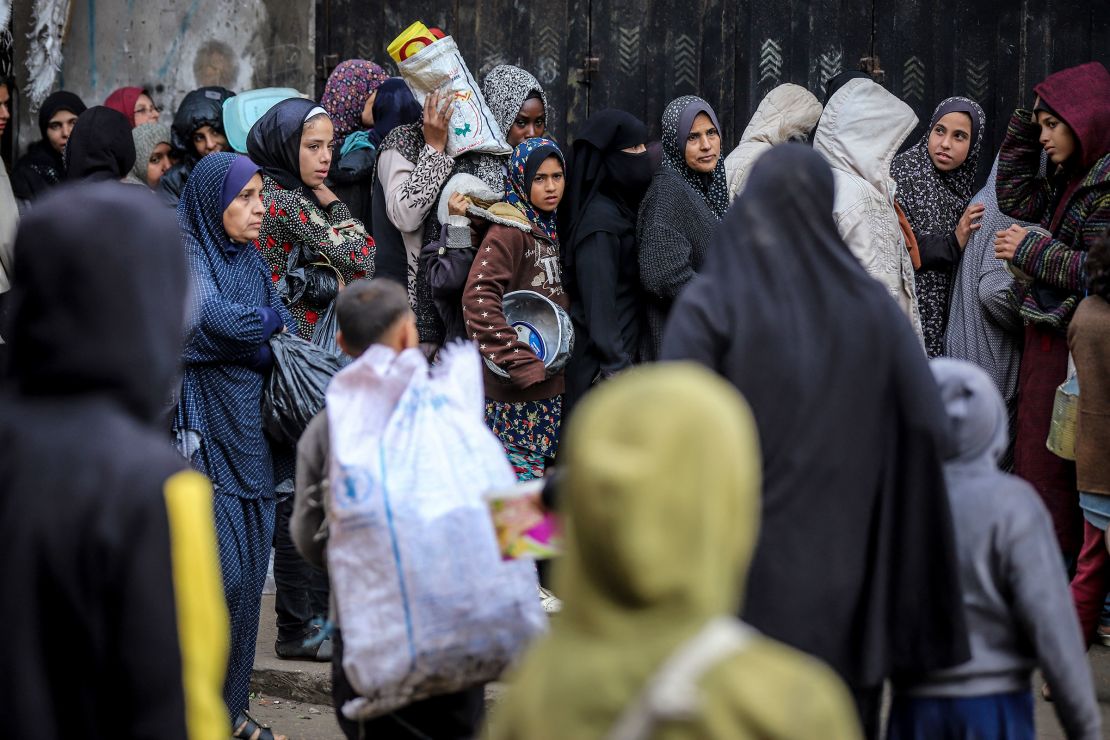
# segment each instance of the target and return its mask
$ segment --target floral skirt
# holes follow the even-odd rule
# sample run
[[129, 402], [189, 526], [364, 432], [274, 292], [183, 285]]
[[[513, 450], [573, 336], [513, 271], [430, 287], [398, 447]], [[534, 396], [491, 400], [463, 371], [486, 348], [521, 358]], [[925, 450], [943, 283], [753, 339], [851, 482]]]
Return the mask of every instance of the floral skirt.
[[527, 402], [501, 402], [487, 399], [485, 410], [486, 423], [500, 440], [519, 480], [524, 481], [543, 476], [547, 459], [556, 457], [562, 412], [562, 396]]

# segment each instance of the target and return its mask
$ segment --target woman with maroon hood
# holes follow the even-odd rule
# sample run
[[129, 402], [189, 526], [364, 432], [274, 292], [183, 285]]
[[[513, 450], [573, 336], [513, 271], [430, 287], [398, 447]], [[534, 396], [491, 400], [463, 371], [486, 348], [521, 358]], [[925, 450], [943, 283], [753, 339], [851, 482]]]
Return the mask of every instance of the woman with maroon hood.
[[[1014, 287], [1026, 325], [1023, 361], [1020, 372], [1014, 472], [1034, 485], [1051, 513], [1063, 555], [1074, 559], [1083, 543], [1083, 522], [1078, 502], [1075, 464], [1048, 452], [1046, 445], [1056, 387], [1066, 379], [1068, 358], [1067, 327], [1087, 285], [1087, 253], [1094, 242], [1110, 225], [1110, 72], [1100, 63], [1092, 62], [1055, 73], [1035, 87], [1036, 100], [1033, 111], [1018, 109], [1010, 120], [1000, 154], [997, 176], [998, 205], [1004, 214], [1041, 225], [1041, 232], [1014, 225], [996, 234], [995, 253], [1029, 278], [1016, 281]], [[1042, 149], [1049, 157], [1046, 176], [1039, 176]]]

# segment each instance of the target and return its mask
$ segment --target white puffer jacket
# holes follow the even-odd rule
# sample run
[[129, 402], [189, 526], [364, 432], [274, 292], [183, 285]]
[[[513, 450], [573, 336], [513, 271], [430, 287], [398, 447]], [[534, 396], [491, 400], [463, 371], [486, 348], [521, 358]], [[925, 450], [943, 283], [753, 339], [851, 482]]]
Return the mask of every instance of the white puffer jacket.
[[739, 194], [756, 159], [773, 146], [781, 144], [795, 138], [806, 138], [818, 121], [822, 112], [822, 106], [818, 100], [809, 90], [796, 84], [786, 83], [771, 90], [761, 101], [744, 132], [740, 142], [725, 160], [726, 176], [731, 201]]
[[822, 113], [813, 148], [824, 156], [833, 169], [835, 182], [834, 216], [842, 237], [869, 274], [883, 284], [908, 317], [919, 337], [922, 333], [914, 283], [914, 270], [894, 206], [896, 184], [890, 174], [892, 161], [902, 143], [919, 121], [911, 108], [880, 85], [868, 79], [852, 79], [834, 94]]

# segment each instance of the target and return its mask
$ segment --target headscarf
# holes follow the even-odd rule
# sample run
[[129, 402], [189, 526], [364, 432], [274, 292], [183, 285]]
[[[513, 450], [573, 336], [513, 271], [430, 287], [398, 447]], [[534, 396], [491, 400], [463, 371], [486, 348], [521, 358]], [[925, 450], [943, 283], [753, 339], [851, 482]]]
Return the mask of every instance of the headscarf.
[[[515, 700], [493, 714], [494, 737], [604, 738], [665, 659], [713, 618], [736, 613], [759, 528], [759, 450], [751, 413], [741, 396], [717, 377], [692, 363], [669, 363], [636, 368], [604, 384], [584, 399], [568, 423], [561, 459], [565, 477], [559, 483], [565, 526], [565, 555], [555, 565], [555, 589], [564, 599], [564, 609], [552, 623], [552, 631], [529, 651], [509, 687]], [[500, 712], [511, 712], [515, 721], [502, 728]], [[541, 706], [560, 707], [558, 712], [537, 711]]]
[[1055, 233], [1066, 212], [1070, 199], [1096, 163], [1110, 152], [1110, 73], [1100, 62], [1090, 62], [1052, 74], [1034, 88], [1036, 95], [1074, 132], [1079, 148], [1078, 155], [1065, 174], [1067, 182], [1051, 222], [1050, 230]]
[[160, 144], [172, 145], [170, 127], [164, 124], [151, 122], [142, 124], [133, 128], [131, 133], [135, 149], [135, 163], [131, 171], [132, 175], [142, 184], [147, 185], [147, 168], [154, 149]]
[[[190, 193], [190, 197], [186, 198], [184, 192], [178, 206], [178, 221], [186, 240], [192, 240], [208, 254], [215, 254], [215, 250], [232, 255], [238, 251], [239, 246], [232, 243], [224, 228], [223, 215], [229, 202], [261, 168], [247, 157], [229, 152], [215, 152], [201, 159], [190, 175], [189, 183], [193, 183], [198, 171], [204, 180], [191, 187], [187, 184], [186, 193]], [[229, 199], [224, 192], [227, 187], [235, 188]], [[237, 182], [228, 183], [229, 179]]]
[[562, 152], [553, 140], [545, 138], [530, 138], [518, 144], [511, 157], [507, 173], [504, 180], [505, 201], [522, 212], [534, 226], [538, 228], [557, 245], [558, 241], [556, 212], [545, 214], [534, 207], [531, 201], [531, 185], [540, 166], [550, 156], [557, 156], [565, 171], [565, 162]]
[[416, 100], [407, 84], [402, 78], [390, 78], [380, 84], [373, 107], [374, 127], [370, 133], [370, 142], [376, 146], [391, 132], [399, 126], [421, 122], [423, 108]]
[[139, 97], [145, 94], [149, 95], [148, 91], [139, 87], [124, 87], [116, 90], [109, 95], [104, 102], [104, 106], [117, 111], [126, 116], [131, 127], [135, 128], [135, 106]]
[[306, 99], [294, 98], [281, 101], [268, 110], [250, 129], [247, 139], [247, 152], [251, 159], [260, 166], [264, 173], [286, 189], [308, 191], [300, 175], [300, 145], [305, 122], [319, 106], [316, 102]]
[[[895, 157], [891, 169], [891, 174], [897, 183], [897, 198], [915, 232], [926, 234], [944, 234], [954, 230], [974, 191], [974, 184], [986, 128], [985, 112], [976, 102], [964, 97], [949, 97], [936, 107], [926, 131], [916, 144]], [[959, 167], [947, 172], [937, 169], [930, 156], [929, 143], [931, 132], [941, 118], [955, 111], [968, 115], [971, 122], [971, 137], [967, 158]]]
[[[562, 235], [564, 276], [574, 275], [575, 253], [578, 243], [590, 235], [599, 231], [614, 233], [633, 227], [640, 202], [651, 182], [653, 171], [648, 153], [634, 154], [624, 153], [623, 149], [647, 143], [648, 130], [645, 124], [630, 113], [613, 109], [606, 109], [590, 117], [572, 146], [566, 181], [566, 188], [561, 208], [560, 231]], [[619, 214], [613, 214], [609, 208], [589, 210], [599, 193], [607, 195], [617, 207]]]
[[664, 152], [663, 165], [678, 173], [689, 186], [705, 200], [710, 209], [719, 220], [727, 210], [729, 202], [723, 153], [719, 158], [714, 171], [708, 175], [702, 175], [689, 167], [685, 158], [686, 141], [696, 116], [701, 113], [707, 114], [714, 126], [721, 131], [715, 112], [707, 102], [697, 96], [682, 96], [671, 102], [664, 111], [662, 119], [662, 141]]
[[[482, 84], [482, 94], [502, 133], [506, 138], [522, 106], [528, 98], [536, 95], [544, 106], [546, 120], [552, 120], [553, 115], [543, 88], [533, 75], [521, 68], [511, 65], [498, 65], [487, 74]], [[503, 155], [475, 154], [460, 158], [454, 171], [475, 175], [492, 187], [499, 187], [503, 179], [507, 157]]]
[[111, 398], [145, 423], [152, 423], [162, 412], [180, 366], [182, 330], [185, 316], [187, 273], [175, 222], [153, 194], [126, 184], [84, 182], [65, 184], [45, 194], [20, 222], [15, 249], [13, 289], [5, 297], [9, 302], [8, 323], [0, 331], [9, 344], [10, 372], [22, 395], [102, 394]]
[[946, 466], [950, 472], [953, 465], [970, 466], [993, 471], [1009, 446], [1008, 414], [1004, 401], [988, 375], [982, 369], [967, 361], [949, 358], [937, 358], [930, 361], [930, 368], [939, 388], [941, 398], [946, 410], [951, 447]]
[[[897, 184], [896, 197], [915, 235], [948, 235], [955, 229], [974, 192], [974, 186], [986, 125], [985, 113], [977, 103], [965, 97], [950, 97], [937, 106], [923, 135], [917, 143], [894, 158], [889, 172]], [[944, 355], [944, 333], [949, 311], [953, 266], [917, 270], [915, 281], [926, 350], [929, 357]], [[943, 171], [936, 167], [930, 155], [930, 135], [940, 118], [955, 112], [969, 116], [971, 127], [967, 159], [955, 170]]]
[[232, 163], [224, 180], [221, 187], [219, 204], [221, 213], [226, 210], [231, 203], [247, 184], [261, 169], [258, 165], [251, 161], [248, 157], [238, 156]]
[[121, 180], [131, 172], [135, 164], [136, 154], [130, 126], [121, 113], [103, 106], [93, 106], [80, 115], [66, 146], [65, 154], [67, 179], [103, 180], [108, 179]]
[[[663, 344], [663, 359], [696, 359], [728, 378], [751, 405], [759, 429], [763, 460], [763, 526], [749, 581], [744, 618], [763, 632], [827, 661], [852, 687], [874, 687], [894, 673], [926, 671], [963, 662], [968, 656], [950, 511], [944, 492], [942, 458], [948, 453], [943, 410], [915, 333], [883, 287], [867, 274], [841, 237], [833, 217], [834, 175], [820, 154], [801, 144], [787, 143], [773, 148], [756, 161], [745, 188], [716, 232], [702, 272], [683, 292], [671, 313]], [[813, 624], [812, 614], [821, 613], [820, 625]]]
[[60, 111], [68, 111], [79, 117], [88, 109], [79, 96], [71, 92], [62, 90], [54, 93], [47, 97], [40, 108], [38, 114], [38, 124], [42, 139], [47, 140], [47, 132], [50, 120]]
[[364, 128], [361, 119], [367, 100], [388, 78], [388, 74], [376, 63], [361, 59], [349, 59], [336, 66], [327, 80], [320, 104], [328, 113], [334, 124], [335, 133], [332, 143], [337, 150], [349, 134]]

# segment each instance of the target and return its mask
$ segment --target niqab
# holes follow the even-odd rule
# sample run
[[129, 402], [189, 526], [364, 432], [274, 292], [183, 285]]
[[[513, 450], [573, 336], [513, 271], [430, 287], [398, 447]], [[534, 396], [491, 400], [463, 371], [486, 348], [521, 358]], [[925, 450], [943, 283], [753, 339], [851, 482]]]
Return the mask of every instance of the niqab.
[[943, 409], [914, 332], [880, 284], [867, 274], [840, 237], [833, 217], [834, 177], [823, 157], [804, 145], [787, 143], [760, 157], [744, 190], [716, 233], [702, 274], [686, 288], [672, 312], [664, 340], [663, 359], [696, 359], [728, 378], [751, 404], [759, 431], [763, 460], [763, 527], [750, 575], [743, 618], [765, 633], [825, 660], [855, 689], [872, 689], [890, 675], [950, 666], [968, 659], [951, 519], [940, 466], [947, 447]]
[[[633, 115], [620, 110], [606, 109], [589, 118], [572, 147], [563, 202], [560, 210], [562, 217], [560, 226], [564, 248], [563, 253], [564, 275], [573, 275], [575, 259], [573, 254], [577, 242], [599, 231], [618, 234], [633, 227], [640, 202], [651, 181], [652, 171], [648, 153], [628, 154], [621, 150], [647, 143], [648, 127]], [[591, 208], [592, 204], [600, 204], [598, 196], [603, 194], [616, 208]]]
[[697, 96], [682, 96], [671, 102], [664, 111], [662, 118], [662, 142], [664, 153], [663, 166], [679, 174], [686, 183], [705, 201], [718, 220], [723, 216], [729, 204], [724, 157], [719, 157], [714, 171], [706, 175], [697, 172], [688, 166], [685, 157], [686, 141], [695, 117], [701, 113], [707, 114], [714, 126], [720, 131], [715, 112], [707, 102]]
[[103, 106], [93, 106], [79, 116], [65, 149], [66, 178], [70, 180], [80, 179], [93, 180], [121, 180], [131, 172], [136, 160], [136, 152], [130, 126], [125, 116], [119, 112]]

